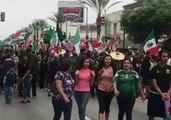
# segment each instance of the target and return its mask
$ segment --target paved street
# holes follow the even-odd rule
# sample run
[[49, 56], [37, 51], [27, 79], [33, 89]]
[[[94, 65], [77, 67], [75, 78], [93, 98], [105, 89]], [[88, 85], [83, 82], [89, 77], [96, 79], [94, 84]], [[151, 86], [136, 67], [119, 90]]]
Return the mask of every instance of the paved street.
[[[52, 120], [53, 116], [53, 110], [51, 102], [51, 97], [50, 99], [47, 95], [47, 92], [44, 90], [38, 90], [38, 98], [34, 99], [33, 98], [31, 99], [32, 103], [24, 104], [19, 103], [19, 98], [15, 97], [14, 98], [13, 103], [10, 105], [8, 105], [4, 104], [4, 96], [2, 95], [0, 95], [0, 120]], [[133, 120], [147, 120], [146, 111], [146, 104], [141, 102], [137, 102], [135, 106], [133, 116]], [[98, 118], [98, 103], [96, 98], [91, 98], [87, 107], [87, 115], [90, 120], [97, 120]], [[110, 120], [117, 120], [117, 105], [115, 99], [115, 97], [112, 102], [111, 109], [111, 113]], [[76, 103], [74, 102], [73, 110], [72, 115], [72, 120], [78, 120], [78, 116]], [[155, 119], [158, 120], [162, 120], [160, 119]]]

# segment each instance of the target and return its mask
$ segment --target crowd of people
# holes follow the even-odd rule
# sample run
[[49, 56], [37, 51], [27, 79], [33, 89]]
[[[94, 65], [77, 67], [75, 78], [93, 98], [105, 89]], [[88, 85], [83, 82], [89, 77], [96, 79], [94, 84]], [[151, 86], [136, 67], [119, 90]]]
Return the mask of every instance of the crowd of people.
[[90, 99], [88, 98], [97, 96], [99, 108], [99, 115], [98, 120], [109, 120], [111, 102], [114, 96], [116, 96], [119, 111], [118, 114], [118, 120], [123, 120], [124, 114], [126, 114], [126, 120], [132, 120], [132, 113], [137, 97], [141, 96], [142, 100], [148, 99], [147, 113], [149, 117], [149, 120], [154, 120], [154, 117], [159, 117], [166, 119], [167, 116], [165, 108], [165, 101], [170, 100], [171, 88], [171, 68], [168, 62], [169, 56], [169, 51], [161, 50], [157, 56], [152, 56], [148, 53], [142, 56], [138, 52], [134, 56], [125, 54], [125, 59], [119, 61], [114, 59], [109, 53], [105, 52], [98, 53], [98, 52], [93, 53], [84, 48], [80, 48], [80, 55], [73, 53], [71, 57], [67, 49], [65, 54], [56, 55], [48, 51], [36, 54], [32, 53], [31, 48], [27, 48], [26, 50], [22, 50], [14, 53], [10, 48], [6, 50], [5, 54], [1, 53], [0, 56], [0, 92], [5, 91], [5, 104], [12, 104], [12, 96], [13, 92], [23, 99], [21, 99], [20, 103], [31, 103], [30, 97], [38, 97], [36, 89], [37, 85], [41, 89], [48, 88], [48, 96], [52, 96], [52, 103], [54, 110], [54, 116], [53, 120], [60, 120], [62, 113], [64, 113], [64, 120], [70, 120], [72, 111], [73, 97], [78, 107], [79, 120], [85, 120], [86, 112], [86, 107]]

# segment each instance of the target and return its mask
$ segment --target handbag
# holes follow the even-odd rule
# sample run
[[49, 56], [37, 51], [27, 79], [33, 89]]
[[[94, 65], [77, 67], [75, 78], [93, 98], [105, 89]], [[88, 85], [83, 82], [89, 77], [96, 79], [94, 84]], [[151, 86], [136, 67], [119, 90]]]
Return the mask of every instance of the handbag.
[[166, 116], [166, 120], [171, 120], [171, 105], [170, 100], [166, 100], [168, 101], [164, 100], [165, 108]]

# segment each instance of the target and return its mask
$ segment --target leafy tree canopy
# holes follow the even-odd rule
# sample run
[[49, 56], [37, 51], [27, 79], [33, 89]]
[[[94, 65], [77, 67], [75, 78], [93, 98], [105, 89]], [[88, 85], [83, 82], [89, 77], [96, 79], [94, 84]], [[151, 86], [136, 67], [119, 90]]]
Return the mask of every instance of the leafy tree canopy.
[[125, 30], [125, 33], [128, 33], [128, 39], [131, 40], [136, 43], [143, 43], [145, 39], [152, 29], [154, 31], [156, 38], [159, 38], [160, 35], [165, 34], [169, 37], [171, 37], [171, 0], [144, 0], [143, 2], [144, 6], [136, 10], [125, 10], [121, 17], [121, 22], [122, 30]]

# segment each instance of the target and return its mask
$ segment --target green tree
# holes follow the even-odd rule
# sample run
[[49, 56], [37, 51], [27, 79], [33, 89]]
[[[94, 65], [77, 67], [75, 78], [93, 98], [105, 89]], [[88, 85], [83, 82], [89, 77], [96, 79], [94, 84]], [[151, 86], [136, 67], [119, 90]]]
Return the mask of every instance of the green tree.
[[144, 2], [146, 0], [134, 0], [137, 2]]
[[61, 30], [62, 24], [63, 23], [65, 22], [65, 18], [62, 13], [59, 12], [59, 13], [52, 14], [54, 15], [47, 18], [49, 19], [55, 23], [56, 25], [56, 30], [57, 32], [58, 25], [57, 25], [58, 23]]
[[143, 43], [145, 39], [152, 29], [154, 32], [157, 39], [158, 37], [159, 39], [160, 35], [165, 34], [169, 37], [171, 36], [171, 0], [145, 0], [144, 3], [143, 7], [136, 10], [125, 10], [121, 17], [121, 21], [122, 30], [124, 30], [128, 35], [128, 39], [131, 40], [136, 43]]
[[110, 4], [111, 1], [115, 1], [113, 0], [79, 0], [81, 4], [82, 3], [87, 5], [96, 11], [97, 15], [96, 23], [97, 25], [97, 36], [100, 36], [101, 28], [101, 22], [102, 22], [101, 18], [104, 14], [106, 10], [119, 3], [120, 3], [120, 1], [116, 2]]
[[43, 31], [45, 27], [49, 26], [48, 25], [47, 21], [44, 19], [39, 19], [38, 21], [40, 29]]

